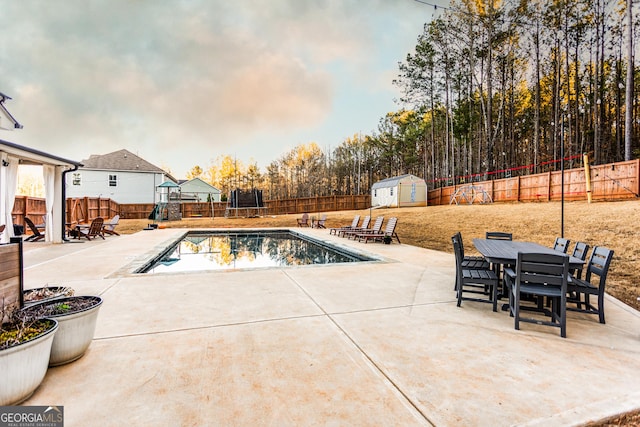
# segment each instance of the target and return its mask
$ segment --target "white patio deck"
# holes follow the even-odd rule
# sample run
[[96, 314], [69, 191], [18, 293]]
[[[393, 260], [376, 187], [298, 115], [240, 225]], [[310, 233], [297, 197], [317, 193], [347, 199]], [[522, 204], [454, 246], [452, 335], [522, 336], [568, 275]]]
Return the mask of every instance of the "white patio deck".
[[49, 369], [43, 383], [24, 405], [64, 405], [66, 426], [343, 425], [434, 425], [439, 426], [576, 425], [640, 407], [640, 313], [611, 298], [606, 299], [607, 325], [600, 325], [595, 316], [569, 312], [566, 340], [560, 337], [557, 329], [526, 324], [517, 332], [507, 312], [492, 313], [490, 304], [466, 302], [459, 309], [454, 301], [454, 255], [404, 245], [365, 244], [331, 236], [327, 230], [303, 230], [312, 235], [380, 255], [386, 262], [230, 272], [176, 274], [160, 276], [127, 274], [127, 266], [186, 231], [169, 228], [87, 242], [59, 244], [25, 243], [25, 288], [61, 283], [74, 288], [77, 294], [101, 295], [105, 301], [99, 315], [95, 338], [84, 357], [68, 365]]

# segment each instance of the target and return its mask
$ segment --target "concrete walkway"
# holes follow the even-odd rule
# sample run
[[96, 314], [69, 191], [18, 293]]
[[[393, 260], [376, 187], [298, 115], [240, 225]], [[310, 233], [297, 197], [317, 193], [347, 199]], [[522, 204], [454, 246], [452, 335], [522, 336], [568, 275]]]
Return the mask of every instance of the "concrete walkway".
[[569, 312], [567, 339], [560, 338], [558, 329], [525, 324], [517, 332], [507, 312], [492, 313], [490, 304], [467, 302], [456, 308], [454, 288], [454, 255], [404, 245], [364, 244], [329, 235], [328, 230], [304, 230], [307, 234], [381, 256], [385, 261], [263, 270], [159, 275], [132, 275], [130, 269], [186, 231], [167, 228], [89, 242], [57, 245], [25, 243], [25, 288], [35, 288], [47, 284], [72, 286], [78, 294], [100, 295], [104, 298], [93, 343], [83, 358], [67, 365], [49, 369], [43, 383], [24, 405], [64, 405], [65, 426], [306, 426], [313, 425], [438, 426], [577, 425], [640, 407], [640, 314], [611, 297], [606, 300], [607, 325], [600, 325], [595, 316]]

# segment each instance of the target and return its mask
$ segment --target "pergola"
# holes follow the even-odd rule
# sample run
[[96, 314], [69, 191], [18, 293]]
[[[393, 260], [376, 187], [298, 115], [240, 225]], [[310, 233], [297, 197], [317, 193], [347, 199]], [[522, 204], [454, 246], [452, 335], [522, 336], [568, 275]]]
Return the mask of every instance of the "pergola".
[[0, 224], [6, 224], [6, 228], [0, 237], [0, 243], [7, 243], [14, 234], [12, 213], [17, 187], [18, 165], [42, 165], [46, 203], [45, 242], [62, 243], [64, 238], [66, 201], [65, 200], [65, 174], [83, 165], [75, 161], [66, 159], [0, 139]]

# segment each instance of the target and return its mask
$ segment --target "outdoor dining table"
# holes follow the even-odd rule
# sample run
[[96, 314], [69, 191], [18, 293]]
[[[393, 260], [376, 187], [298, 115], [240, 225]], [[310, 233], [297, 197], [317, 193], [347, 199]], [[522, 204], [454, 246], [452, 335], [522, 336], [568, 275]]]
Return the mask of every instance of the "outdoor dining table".
[[[489, 262], [494, 266], [496, 273], [500, 276], [500, 270], [505, 265], [510, 265], [515, 266], [519, 252], [528, 253], [537, 253], [558, 254], [559, 252], [553, 249], [534, 242], [475, 238], [473, 241], [474, 246], [484, 257]], [[584, 261], [576, 257], [570, 256], [569, 261], [569, 269], [583, 269]], [[500, 298], [507, 296], [504, 290], [497, 296]], [[506, 304], [502, 306], [503, 312], [509, 308]]]
[[[484, 257], [487, 261], [495, 265], [515, 265], [518, 252], [529, 253], [537, 253], [558, 254], [559, 252], [553, 249], [534, 242], [522, 241], [517, 241], [486, 239], [477, 238], [472, 240], [475, 247]], [[579, 269], [583, 267], [584, 261], [576, 257], [570, 256], [569, 263], [569, 269]]]

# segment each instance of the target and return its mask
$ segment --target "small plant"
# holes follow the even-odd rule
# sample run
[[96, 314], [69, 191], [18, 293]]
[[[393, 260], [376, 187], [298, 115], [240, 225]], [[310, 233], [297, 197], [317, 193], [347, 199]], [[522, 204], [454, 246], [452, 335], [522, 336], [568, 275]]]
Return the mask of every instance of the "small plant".
[[32, 339], [35, 338], [52, 327], [53, 323], [51, 320], [38, 318], [18, 309], [16, 305], [12, 305], [4, 306], [4, 298], [2, 306], [0, 310], [0, 316], [4, 321], [0, 326], [0, 350], [4, 350]]
[[384, 236], [383, 239], [384, 244], [390, 244], [392, 240], [392, 237], [390, 236]]

